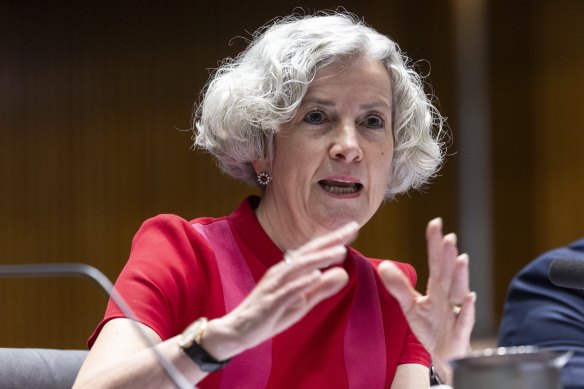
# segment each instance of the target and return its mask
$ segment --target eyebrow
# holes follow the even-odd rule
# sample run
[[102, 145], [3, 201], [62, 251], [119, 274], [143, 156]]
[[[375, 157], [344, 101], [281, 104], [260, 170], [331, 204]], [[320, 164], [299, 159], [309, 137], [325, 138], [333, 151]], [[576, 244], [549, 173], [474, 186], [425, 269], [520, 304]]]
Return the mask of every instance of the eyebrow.
[[304, 99], [303, 100], [301, 104], [303, 105], [308, 104], [315, 104], [325, 106], [335, 106], [335, 103], [329, 100], [319, 98], [315, 97], [313, 98], [309, 97]]
[[[328, 107], [333, 107], [336, 105], [333, 101], [321, 98], [315, 97], [310, 97], [310, 96], [302, 101], [302, 105], [310, 104], [314, 104], [323, 106]], [[359, 106], [360, 109], [368, 110], [371, 109], [379, 108], [392, 109], [392, 106], [389, 101], [380, 101], [378, 102], [366, 103]]]

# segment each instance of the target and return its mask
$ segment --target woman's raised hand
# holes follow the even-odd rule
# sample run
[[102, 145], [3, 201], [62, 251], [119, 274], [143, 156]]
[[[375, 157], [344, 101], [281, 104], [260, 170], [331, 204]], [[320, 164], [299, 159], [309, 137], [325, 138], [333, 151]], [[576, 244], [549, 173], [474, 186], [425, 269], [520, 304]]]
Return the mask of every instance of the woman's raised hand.
[[475, 294], [469, 291], [468, 255], [464, 254], [459, 255], [456, 243], [456, 235], [452, 234], [442, 235], [442, 220], [438, 218], [428, 222], [426, 236], [428, 249], [429, 275], [426, 296], [418, 293], [398, 267], [389, 261], [383, 261], [378, 270], [386, 288], [397, 300], [413, 332], [431, 355], [439, 376], [447, 383], [451, 383], [452, 371], [448, 363], [450, 359], [462, 357], [470, 351], [470, 337], [475, 320]]
[[[343, 267], [332, 267], [324, 272], [320, 270], [342, 262], [346, 256], [346, 245], [356, 237], [359, 226], [356, 222], [351, 222], [336, 230], [314, 239], [292, 251], [288, 251], [283, 260], [269, 269], [248, 296], [233, 311], [218, 319], [213, 320], [214, 324], [221, 328], [221, 345], [204, 343], [205, 347], [216, 351], [216, 358], [223, 359], [238, 354], [246, 349], [251, 348], [287, 329], [307, 314], [318, 303], [336, 293], [346, 285], [349, 277]], [[213, 337], [209, 337], [209, 342], [213, 342]]]

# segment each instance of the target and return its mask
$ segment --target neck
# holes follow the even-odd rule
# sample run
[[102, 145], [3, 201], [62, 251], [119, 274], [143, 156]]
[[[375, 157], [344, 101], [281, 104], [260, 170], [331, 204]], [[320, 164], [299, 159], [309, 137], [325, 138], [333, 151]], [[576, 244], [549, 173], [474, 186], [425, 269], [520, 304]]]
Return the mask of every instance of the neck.
[[264, 196], [255, 211], [256, 215], [261, 226], [272, 241], [278, 247], [284, 252], [298, 248], [309, 240], [314, 237], [315, 228], [307, 223], [300, 225], [298, 220], [294, 220], [289, 217], [283, 217], [278, 211], [279, 207]]

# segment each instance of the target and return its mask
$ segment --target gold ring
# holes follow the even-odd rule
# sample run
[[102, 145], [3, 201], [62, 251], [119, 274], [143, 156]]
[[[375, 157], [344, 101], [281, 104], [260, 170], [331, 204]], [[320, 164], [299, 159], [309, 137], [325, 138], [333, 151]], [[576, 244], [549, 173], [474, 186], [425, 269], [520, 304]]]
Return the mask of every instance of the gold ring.
[[462, 305], [453, 303], [454, 302], [450, 301], [450, 304], [452, 312], [456, 315], [459, 315], [462, 309]]

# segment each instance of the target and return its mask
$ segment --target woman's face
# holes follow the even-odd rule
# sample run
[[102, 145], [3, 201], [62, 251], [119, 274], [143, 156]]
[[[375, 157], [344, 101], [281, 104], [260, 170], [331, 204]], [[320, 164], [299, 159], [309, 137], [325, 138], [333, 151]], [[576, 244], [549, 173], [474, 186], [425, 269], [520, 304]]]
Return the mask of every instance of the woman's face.
[[276, 212], [281, 222], [292, 223], [295, 227], [306, 228], [312, 233], [335, 228], [350, 221], [356, 221], [361, 225], [365, 224], [377, 210], [383, 200], [388, 183], [393, 154], [392, 117], [392, 99], [391, 84], [388, 72], [381, 62], [365, 58], [351, 58], [338, 61], [319, 71], [311, 84], [295, 116], [281, 127], [281, 131], [275, 137], [272, 167], [255, 162], [256, 169], [268, 171], [272, 177], [271, 183], [267, 186], [262, 203], [270, 207], [269, 213]]

